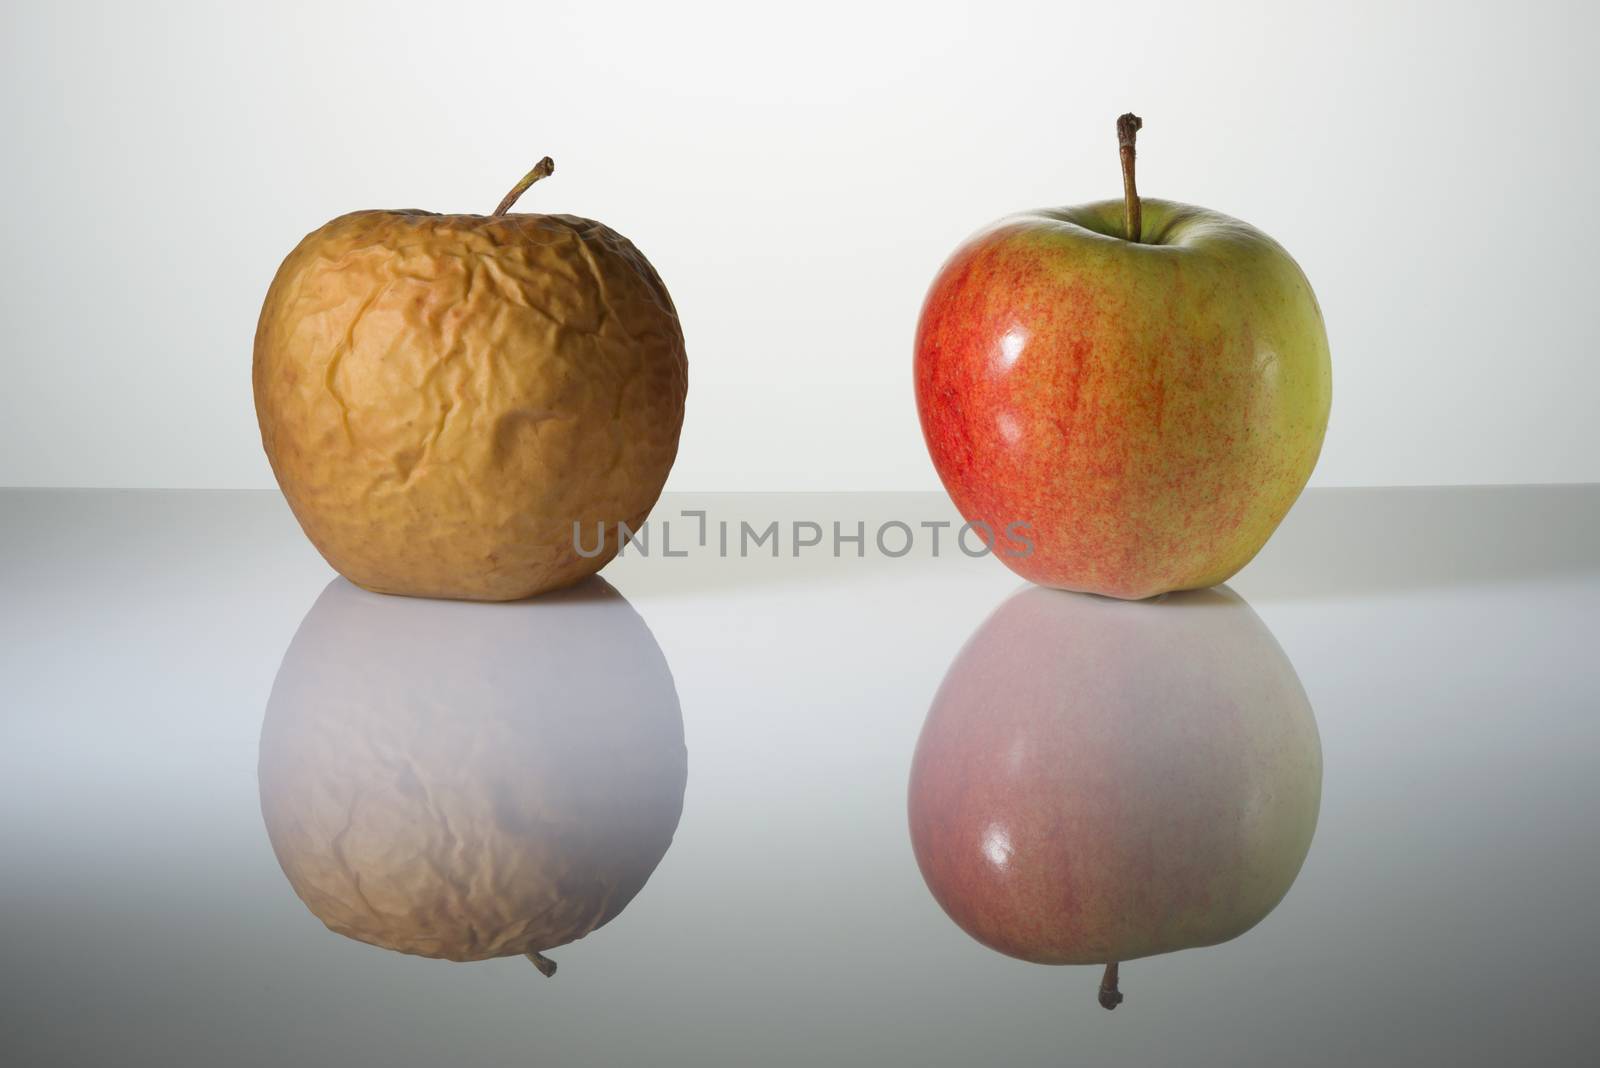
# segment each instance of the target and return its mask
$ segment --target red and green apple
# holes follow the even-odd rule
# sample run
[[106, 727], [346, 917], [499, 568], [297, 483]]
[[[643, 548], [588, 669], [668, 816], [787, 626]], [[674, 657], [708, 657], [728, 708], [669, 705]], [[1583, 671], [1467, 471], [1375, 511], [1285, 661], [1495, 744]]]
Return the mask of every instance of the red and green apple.
[[1313, 714], [1296, 672], [1270, 632], [1245, 602], [1225, 587], [1175, 595], [1156, 606], [1028, 588], [1003, 604], [972, 637], [947, 673], [924, 724], [914, 756], [908, 791], [910, 837], [925, 883], [947, 914], [974, 939], [1002, 953], [1040, 964], [1106, 964], [1100, 1003], [1116, 1007], [1118, 962], [1227, 941], [1254, 927], [1284, 898], [1308, 854], [1321, 802], [1321, 751]]
[[1125, 198], [1004, 218], [968, 240], [941, 269], [924, 302], [915, 343], [915, 387], [922, 427], [935, 467], [959, 511], [981, 532], [1018, 529], [1025, 537], [994, 537], [996, 555], [1025, 578], [1042, 585], [1134, 599], [1225, 582], [1260, 550], [1305, 486], [1321, 450], [1330, 407], [1331, 375], [1324, 321], [1308, 280], [1286, 250], [1256, 228], [1217, 212], [1163, 200], [1138, 198], [1133, 179], [1133, 136], [1140, 123], [1131, 114], [1120, 121]]

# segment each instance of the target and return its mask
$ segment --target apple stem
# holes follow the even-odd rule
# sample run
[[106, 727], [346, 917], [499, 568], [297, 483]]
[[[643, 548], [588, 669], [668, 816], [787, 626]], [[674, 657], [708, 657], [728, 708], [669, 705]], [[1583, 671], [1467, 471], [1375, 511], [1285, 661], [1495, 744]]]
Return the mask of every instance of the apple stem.
[[1114, 1010], [1124, 999], [1118, 988], [1118, 962], [1107, 963], [1100, 986], [1098, 996], [1100, 1005], [1107, 1010]]
[[536, 182], [552, 174], [554, 170], [553, 160], [548, 155], [537, 163], [506, 195], [491, 215], [501, 216], [506, 214], [521, 195]]
[[553, 977], [557, 969], [557, 963], [537, 951], [528, 951], [525, 955], [545, 977]]
[[1142, 234], [1141, 207], [1136, 188], [1135, 177], [1136, 134], [1142, 127], [1142, 119], [1133, 113], [1127, 113], [1117, 119], [1117, 129], [1124, 189], [1124, 209], [1125, 237], [1131, 242], [1140, 243]]

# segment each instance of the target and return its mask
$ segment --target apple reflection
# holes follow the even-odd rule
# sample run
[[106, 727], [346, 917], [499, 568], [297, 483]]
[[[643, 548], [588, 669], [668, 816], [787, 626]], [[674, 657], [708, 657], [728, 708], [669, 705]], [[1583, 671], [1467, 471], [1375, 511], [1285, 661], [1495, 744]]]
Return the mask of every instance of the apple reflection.
[[275, 679], [262, 730], [259, 771], [262, 812], [273, 849], [288, 880], [312, 913], [338, 934], [392, 950], [461, 962], [524, 954], [549, 976], [556, 968], [543, 951], [574, 941], [615, 918], [643, 887], [672, 842], [681, 812], [688, 766], [680, 709], [670, 670], [651, 632], [625, 599], [601, 579], [532, 602], [484, 605], [374, 595], [338, 578], [324, 590], [295, 635]]
[[1293, 667], [1265, 625], [1242, 599], [1226, 588], [1174, 595], [1158, 603], [1125, 602], [1032, 587], [1009, 598], [974, 634], [947, 673], [919, 737], [909, 780], [909, 824], [914, 853], [930, 891], [949, 916], [977, 941], [1013, 957], [1044, 964], [1105, 964], [1099, 1000], [1108, 1009], [1120, 1003], [1117, 962], [1228, 941], [1255, 926], [1282, 900], [1301, 869], [1314, 835], [1321, 793], [1321, 751], [1313, 713]]

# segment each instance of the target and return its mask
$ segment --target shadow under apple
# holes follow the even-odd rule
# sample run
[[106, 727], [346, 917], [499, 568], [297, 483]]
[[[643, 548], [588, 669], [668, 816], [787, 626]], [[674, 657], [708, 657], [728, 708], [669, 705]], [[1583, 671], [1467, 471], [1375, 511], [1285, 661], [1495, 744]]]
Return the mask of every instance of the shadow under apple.
[[681, 812], [688, 768], [681, 713], [670, 670], [652, 634], [631, 606], [603, 580], [594, 578], [534, 602], [488, 605], [372, 595], [339, 578], [323, 590], [285, 653], [268, 703], [260, 746], [259, 780], [263, 818], [277, 859], [298, 896], [331, 930], [362, 942], [406, 953], [465, 962], [525, 953], [547, 976], [556, 969], [543, 951], [577, 940], [616, 917], [644, 886], [672, 842]]
[[1039, 588], [1025, 589], [1002, 604], [970, 639], [945, 676], [918, 740], [909, 782], [909, 824], [914, 853], [928, 887], [945, 912], [974, 939], [1005, 954], [1039, 964], [1106, 964], [1099, 1000], [1108, 1009], [1119, 1004], [1118, 962], [1228, 941], [1255, 926], [1280, 902], [1298, 875], [1311, 844], [1320, 804], [1322, 754], [1312, 711], [1293, 667], [1264, 624], [1241, 598], [1225, 588], [1169, 596], [1158, 603], [1129, 603]]

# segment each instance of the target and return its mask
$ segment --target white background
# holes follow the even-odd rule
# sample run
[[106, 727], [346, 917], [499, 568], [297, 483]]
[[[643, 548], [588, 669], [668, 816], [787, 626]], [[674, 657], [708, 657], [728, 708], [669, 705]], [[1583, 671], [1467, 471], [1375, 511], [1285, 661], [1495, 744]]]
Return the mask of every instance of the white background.
[[301, 235], [341, 212], [371, 206], [486, 212], [539, 155], [554, 155], [559, 171], [520, 206], [599, 217], [636, 240], [663, 273], [682, 314], [692, 363], [689, 411], [674, 489], [935, 488], [910, 397], [910, 345], [921, 296], [943, 258], [975, 227], [1014, 210], [1118, 195], [1114, 116], [1141, 113], [1140, 190], [1237, 214], [1277, 237], [1304, 266], [1322, 301], [1334, 354], [1335, 411], [1315, 485], [1600, 481], [1600, 434], [1590, 413], [1600, 389], [1595, 303], [1597, 78], [1587, 57], [1600, 26], [1592, 3], [1380, 3], [808, 4], [696, 3], [87, 4], [6, 2], [0, 15], [0, 89], [4, 102], [0, 283], [0, 486], [271, 486], [252, 414], [249, 370], [256, 313], [274, 269]]

